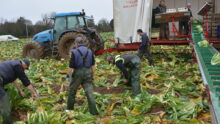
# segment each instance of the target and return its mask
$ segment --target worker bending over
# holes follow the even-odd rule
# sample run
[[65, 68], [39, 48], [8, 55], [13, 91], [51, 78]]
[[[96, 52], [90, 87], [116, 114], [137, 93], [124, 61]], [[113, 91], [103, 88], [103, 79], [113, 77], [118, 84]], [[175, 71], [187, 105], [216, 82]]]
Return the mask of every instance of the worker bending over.
[[148, 37], [147, 34], [142, 31], [142, 29], [138, 29], [137, 32], [139, 36], [140, 34], [141, 38], [141, 44], [138, 50], [138, 55], [141, 59], [143, 56], [144, 55], [148, 60], [150, 65], [154, 65], [154, 64], [151, 53], [150, 52], [150, 43], [148, 42], [150, 42]]
[[30, 65], [30, 61], [28, 59], [24, 59], [22, 60], [15, 60], [5, 61], [1, 63], [0, 64], [0, 113], [3, 117], [3, 124], [12, 124], [11, 111], [10, 103], [9, 98], [4, 88], [4, 86], [8, 84], [13, 82], [13, 83], [23, 97], [27, 96], [26, 95], [20, 87], [16, 80], [18, 78], [20, 79], [25, 87], [32, 92], [32, 96], [35, 100], [38, 96], [25, 73], [24, 70], [28, 69]]
[[92, 84], [93, 80], [93, 76], [95, 72], [95, 61], [93, 53], [91, 50], [83, 45], [83, 41], [87, 39], [81, 37], [77, 37], [75, 40], [75, 44], [77, 47], [77, 48], [72, 50], [72, 53], [69, 65], [69, 76], [72, 72], [72, 80], [70, 84], [69, 90], [69, 94], [67, 104], [67, 109], [69, 110], [73, 110], [74, 108], [75, 99], [76, 93], [80, 85], [82, 85], [85, 91], [87, 98], [88, 102], [89, 110], [91, 114], [96, 115], [98, 114], [98, 112], [96, 108], [95, 101], [93, 95], [93, 86]]
[[140, 59], [137, 55], [133, 54], [124, 54], [122, 55], [112, 56], [108, 56], [108, 58], [107, 59], [109, 63], [114, 64], [119, 68], [122, 73], [123, 71], [124, 79], [124, 83], [127, 83], [132, 86], [132, 91], [133, 95], [137, 95], [141, 93], [140, 84], [139, 85], [140, 75], [141, 63]]

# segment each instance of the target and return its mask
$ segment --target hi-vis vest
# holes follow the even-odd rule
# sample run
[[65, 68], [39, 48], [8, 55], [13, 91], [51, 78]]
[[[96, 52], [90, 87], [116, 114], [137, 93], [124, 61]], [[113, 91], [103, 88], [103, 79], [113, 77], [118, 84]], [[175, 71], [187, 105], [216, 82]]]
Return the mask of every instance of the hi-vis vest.
[[118, 56], [115, 56], [115, 63], [119, 61], [122, 61], [123, 65], [125, 60], [124, 59], [124, 57], [123, 59], [120, 55], [116, 55]]

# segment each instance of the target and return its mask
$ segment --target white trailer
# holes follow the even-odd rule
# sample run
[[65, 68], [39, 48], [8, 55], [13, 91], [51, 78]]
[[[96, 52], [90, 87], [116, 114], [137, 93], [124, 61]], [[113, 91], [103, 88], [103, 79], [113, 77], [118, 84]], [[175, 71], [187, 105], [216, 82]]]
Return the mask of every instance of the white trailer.
[[114, 22], [115, 42], [121, 44], [137, 43], [140, 42], [139, 38], [137, 35], [136, 31], [140, 28], [149, 35], [150, 35], [151, 29], [151, 22], [152, 14], [153, 0], [113, 0], [113, 6]]

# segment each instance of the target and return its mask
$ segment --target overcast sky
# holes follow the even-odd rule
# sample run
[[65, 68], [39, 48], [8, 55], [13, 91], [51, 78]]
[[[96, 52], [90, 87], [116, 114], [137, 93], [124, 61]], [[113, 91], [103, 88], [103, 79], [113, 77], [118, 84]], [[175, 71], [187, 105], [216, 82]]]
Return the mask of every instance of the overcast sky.
[[85, 11], [87, 16], [93, 15], [95, 19], [95, 22], [98, 22], [99, 19], [105, 18], [109, 20], [112, 19], [113, 15], [113, 0], [0, 0], [1, 1], [0, 14], [0, 18], [2, 18], [6, 19], [10, 21], [15, 20], [21, 16], [32, 21], [34, 23], [36, 23], [36, 21], [41, 20], [41, 15], [46, 13], [55, 12], [59, 13], [60, 12], [72, 12], [81, 11], [82, 7]]

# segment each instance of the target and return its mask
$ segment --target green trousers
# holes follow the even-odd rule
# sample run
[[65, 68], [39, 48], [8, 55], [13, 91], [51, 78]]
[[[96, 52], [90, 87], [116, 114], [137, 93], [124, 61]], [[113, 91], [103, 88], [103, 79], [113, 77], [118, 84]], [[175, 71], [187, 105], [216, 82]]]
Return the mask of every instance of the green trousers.
[[3, 119], [3, 124], [12, 124], [11, 113], [11, 108], [9, 98], [3, 87], [3, 81], [1, 77], [0, 78], [0, 97], [1, 95], [0, 100], [0, 114], [2, 115]]
[[94, 115], [97, 115], [98, 113], [96, 106], [95, 100], [93, 94], [92, 76], [92, 74], [91, 69], [85, 68], [80, 68], [82, 69], [78, 69], [74, 70], [72, 81], [71, 81], [69, 89], [69, 94], [67, 104], [67, 109], [69, 110], [73, 110], [74, 108], [75, 99], [76, 93], [80, 85], [82, 85], [87, 97], [89, 109], [90, 113]]
[[138, 55], [141, 59], [144, 55], [146, 58], [146, 60], [147, 58], [150, 65], [154, 65], [154, 61], [153, 61], [151, 52], [150, 51], [150, 45], [148, 42], [144, 49], [139, 49], [138, 51]]
[[130, 69], [129, 72], [130, 77], [129, 82], [129, 83], [132, 87], [132, 91], [133, 95], [137, 95], [141, 93], [140, 82], [139, 84], [140, 80], [140, 76], [141, 64], [140, 58], [137, 56], [135, 57], [131, 60], [128, 68]]

